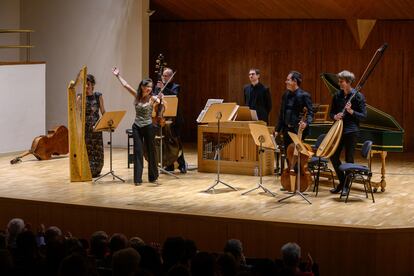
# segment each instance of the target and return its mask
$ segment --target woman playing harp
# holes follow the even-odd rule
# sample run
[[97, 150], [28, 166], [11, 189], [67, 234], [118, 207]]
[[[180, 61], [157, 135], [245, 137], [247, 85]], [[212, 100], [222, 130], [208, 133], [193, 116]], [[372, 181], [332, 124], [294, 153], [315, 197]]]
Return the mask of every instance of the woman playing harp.
[[[96, 123], [100, 119], [99, 110], [103, 116], [105, 112], [103, 97], [101, 93], [94, 90], [96, 82], [95, 77], [91, 74], [87, 74], [86, 84], [85, 119], [85, 142], [88, 155], [89, 162], [92, 178], [96, 177], [100, 175], [102, 168], [104, 164], [104, 152], [103, 143], [102, 132], [94, 132], [93, 128]], [[78, 101], [80, 100], [80, 96], [78, 96]]]

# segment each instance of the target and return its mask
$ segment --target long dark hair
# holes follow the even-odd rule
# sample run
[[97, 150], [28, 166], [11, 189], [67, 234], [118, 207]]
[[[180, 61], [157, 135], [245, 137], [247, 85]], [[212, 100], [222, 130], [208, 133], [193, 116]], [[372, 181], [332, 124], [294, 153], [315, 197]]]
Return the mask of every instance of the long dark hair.
[[142, 99], [143, 95], [143, 90], [142, 92], [143, 87], [144, 87], [150, 84], [151, 83], [153, 83], [152, 79], [148, 78], [144, 79], [140, 82], [140, 83], [137, 90], [137, 95], [135, 99], [135, 104], [136, 104]]

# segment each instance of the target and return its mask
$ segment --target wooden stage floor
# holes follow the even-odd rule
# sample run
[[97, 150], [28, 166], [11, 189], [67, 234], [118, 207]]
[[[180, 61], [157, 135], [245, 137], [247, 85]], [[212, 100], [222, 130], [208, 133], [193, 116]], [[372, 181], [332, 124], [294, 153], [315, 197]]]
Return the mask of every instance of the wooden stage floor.
[[[300, 243], [303, 252], [312, 252], [313, 259], [319, 263], [321, 275], [413, 275], [412, 262], [414, 256], [414, 154], [389, 154], [387, 160], [386, 191], [375, 193], [375, 203], [365, 197], [361, 185], [355, 184], [347, 204], [338, 200], [340, 196], [330, 194], [331, 183], [322, 181], [317, 198], [312, 192], [307, 192], [311, 205], [298, 196], [281, 203], [277, 201], [286, 196], [280, 189], [280, 179], [275, 176], [263, 176], [263, 184], [278, 195], [273, 197], [258, 190], [242, 197], [241, 193], [257, 186], [258, 177], [223, 174], [221, 179], [239, 190], [233, 191], [222, 185], [217, 186], [215, 193], [203, 192], [216, 180], [216, 173], [202, 173], [192, 170], [185, 174], [178, 174], [179, 179], [164, 174], [160, 176], [158, 185], [145, 182], [138, 187], [133, 184], [133, 168], [127, 169], [127, 149], [115, 149], [113, 155], [113, 167], [116, 174], [125, 179], [126, 183], [115, 181], [109, 176], [98, 182], [70, 183], [69, 178], [68, 156], [55, 158], [48, 161], [38, 161], [33, 157], [26, 157], [21, 164], [12, 165], [8, 162], [16, 155], [0, 155], [0, 223], [4, 226], [11, 217], [21, 217], [35, 224], [57, 225], [79, 236], [87, 237], [94, 231], [102, 229], [109, 233], [122, 232], [128, 236], [137, 235], [148, 241], [162, 242], [166, 237], [180, 235], [195, 240], [201, 250], [220, 251], [227, 238], [241, 238], [247, 256], [275, 258], [280, 256], [280, 247], [289, 240]], [[187, 162], [192, 166], [196, 166], [197, 158], [195, 147], [187, 147], [185, 151]], [[378, 159], [373, 165], [374, 181], [378, 181], [380, 168]], [[103, 174], [109, 170], [109, 153], [106, 148]], [[351, 265], [338, 267], [338, 262]], [[144, 182], [148, 178], [145, 171]], [[394, 253], [397, 247], [400, 254]]]
[[[412, 154], [389, 154], [387, 158], [386, 191], [375, 193], [375, 203], [365, 197], [361, 185], [355, 184], [347, 204], [338, 200], [338, 195], [329, 194], [330, 182], [322, 181], [317, 198], [311, 190], [306, 197], [312, 202], [311, 206], [298, 195], [281, 203], [277, 201], [286, 196], [280, 189], [280, 178], [275, 176], [263, 176], [264, 186], [276, 193], [276, 198], [264, 193], [260, 189], [243, 196], [240, 194], [256, 186], [258, 182], [258, 177], [224, 174], [220, 175], [222, 180], [239, 190], [234, 192], [220, 183], [214, 193], [207, 193], [203, 191], [215, 182], [215, 173], [200, 173], [192, 169], [186, 174], [180, 174], [176, 170], [177, 179], [165, 174], [160, 174], [158, 186], [147, 182], [146, 168], [143, 177], [144, 183], [140, 186], [133, 186], [133, 168], [128, 169], [126, 162], [126, 149], [113, 149], [113, 168], [116, 174], [125, 179], [126, 183], [115, 180], [108, 176], [98, 182], [73, 183], [69, 182], [69, 167], [68, 157], [59, 157], [46, 161], [37, 161], [33, 156], [24, 158], [23, 163], [12, 165], [9, 162], [15, 155], [0, 155], [0, 197], [92, 206], [172, 213], [278, 222], [285, 222], [307, 224], [381, 229], [414, 227], [414, 159]], [[195, 148], [188, 148], [185, 153], [186, 159], [190, 166], [196, 166], [197, 160]], [[379, 160], [373, 164], [374, 180], [380, 180]], [[106, 160], [102, 173], [109, 171], [109, 152], [105, 152]]]

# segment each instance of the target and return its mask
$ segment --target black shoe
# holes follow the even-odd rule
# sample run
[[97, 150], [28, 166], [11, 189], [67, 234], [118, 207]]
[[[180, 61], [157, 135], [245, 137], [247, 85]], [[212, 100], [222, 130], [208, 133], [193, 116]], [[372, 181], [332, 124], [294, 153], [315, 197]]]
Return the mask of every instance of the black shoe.
[[134, 182], [135, 186], [139, 186], [143, 183], [141, 182], [135, 182], [135, 184]]
[[346, 197], [349, 192], [349, 188], [348, 187], [344, 187], [342, 191], [341, 196], [345, 196]]
[[182, 173], [184, 174], [188, 172], [187, 171], [186, 165], [181, 166], [181, 164], [178, 168], [181, 174]]
[[174, 170], [174, 164], [164, 167], [164, 170], [169, 172], [173, 172]]
[[342, 190], [342, 186], [338, 185], [337, 187], [330, 190], [331, 193], [336, 194], [340, 193]]

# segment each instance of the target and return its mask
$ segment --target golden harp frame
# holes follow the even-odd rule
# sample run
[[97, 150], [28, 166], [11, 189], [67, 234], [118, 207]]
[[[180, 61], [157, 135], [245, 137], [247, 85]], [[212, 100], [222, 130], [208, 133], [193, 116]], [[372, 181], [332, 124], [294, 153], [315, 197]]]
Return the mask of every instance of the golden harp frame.
[[[90, 169], [88, 156], [85, 141], [85, 120], [86, 98], [86, 88], [87, 68], [85, 65], [78, 74], [75, 81], [70, 81], [68, 88], [68, 118], [69, 140], [70, 171], [70, 181], [73, 182], [92, 181], [92, 177]], [[77, 92], [81, 93], [78, 97]]]

